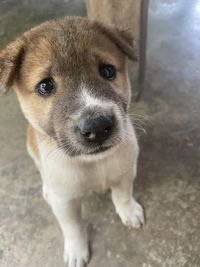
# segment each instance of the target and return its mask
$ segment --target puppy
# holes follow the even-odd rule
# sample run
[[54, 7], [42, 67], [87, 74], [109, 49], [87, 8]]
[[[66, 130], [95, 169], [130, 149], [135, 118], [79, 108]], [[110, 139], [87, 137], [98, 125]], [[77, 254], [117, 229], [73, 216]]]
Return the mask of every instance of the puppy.
[[70, 267], [83, 267], [89, 260], [88, 239], [85, 226], [81, 218], [81, 197], [93, 191], [103, 191], [110, 188], [113, 202], [116, 210], [124, 224], [130, 227], [139, 228], [144, 222], [143, 209], [132, 196], [133, 182], [136, 172], [138, 152], [138, 145], [135, 133], [129, 117], [127, 111], [131, 96], [131, 92], [127, 69], [127, 56], [134, 61], [137, 56], [133, 46], [133, 39], [126, 31], [117, 27], [106, 26], [86, 18], [74, 17], [68, 17], [57, 21], [47, 22], [36, 27], [27, 32], [6, 47], [0, 54], [0, 78], [1, 88], [5, 93], [12, 87], [16, 92], [23, 112], [29, 123], [27, 133], [27, 148], [41, 174], [43, 182], [43, 196], [50, 206], [58, 221], [64, 236], [64, 262]]

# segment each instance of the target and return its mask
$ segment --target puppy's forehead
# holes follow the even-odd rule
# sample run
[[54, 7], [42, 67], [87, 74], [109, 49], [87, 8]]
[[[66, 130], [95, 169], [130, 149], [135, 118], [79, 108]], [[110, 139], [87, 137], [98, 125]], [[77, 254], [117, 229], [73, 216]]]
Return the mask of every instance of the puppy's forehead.
[[44, 64], [48, 65], [51, 62], [55, 63], [54, 68], [58, 63], [63, 67], [67, 65], [71, 65], [72, 66], [78, 64], [80, 65], [81, 63], [85, 65], [85, 60], [92, 60], [91, 56], [98, 56], [103, 61], [108, 61], [112, 64], [118, 64], [123, 57], [119, 50], [116, 47], [114, 43], [107, 38], [104, 34], [99, 31], [94, 23], [90, 21], [82, 19], [77, 19], [69, 20], [71, 19], [66, 19], [59, 22], [50, 22], [43, 25], [30, 32], [25, 36], [27, 40], [27, 56], [29, 60], [36, 62], [34, 63], [39, 63], [39, 58]]

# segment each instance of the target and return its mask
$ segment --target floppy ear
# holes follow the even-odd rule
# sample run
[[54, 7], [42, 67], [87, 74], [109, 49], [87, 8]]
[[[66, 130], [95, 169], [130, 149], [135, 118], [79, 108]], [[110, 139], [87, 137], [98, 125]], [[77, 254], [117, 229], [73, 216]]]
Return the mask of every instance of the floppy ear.
[[113, 42], [114, 42], [119, 49], [130, 59], [135, 61], [138, 60], [139, 54], [137, 47], [136, 42], [133, 37], [131, 33], [127, 30], [121, 27], [117, 26], [107, 26], [103, 24], [96, 22], [96, 26], [98, 27], [102, 34], [103, 34]]
[[24, 49], [23, 41], [21, 39], [17, 39], [17, 40], [11, 43], [1, 52], [0, 53], [0, 90], [4, 93], [6, 93], [12, 86], [16, 77], [17, 71], [20, 66]]

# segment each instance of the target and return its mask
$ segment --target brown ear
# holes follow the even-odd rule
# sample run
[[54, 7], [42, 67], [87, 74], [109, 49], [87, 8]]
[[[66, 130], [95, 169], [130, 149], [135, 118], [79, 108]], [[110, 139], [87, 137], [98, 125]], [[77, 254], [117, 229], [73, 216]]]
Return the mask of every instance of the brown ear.
[[9, 44], [0, 54], [0, 90], [4, 93], [8, 91], [13, 84], [17, 73], [17, 71], [20, 66], [24, 49], [23, 41], [21, 39], [17, 39], [17, 40]]
[[134, 60], [138, 60], [139, 54], [136, 44], [136, 42], [133, 37], [131, 33], [127, 30], [118, 26], [107, 26], [97, 22], [96, 21], [96, 25], [101, 32], [103, 34], [113, 42], [117, 45], [117, 46], [129, 59]]

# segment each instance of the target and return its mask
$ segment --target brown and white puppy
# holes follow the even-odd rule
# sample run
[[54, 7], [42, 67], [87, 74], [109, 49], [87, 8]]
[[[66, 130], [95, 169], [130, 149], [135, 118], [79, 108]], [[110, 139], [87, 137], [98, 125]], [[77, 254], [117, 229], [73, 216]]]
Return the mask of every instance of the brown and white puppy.
[[143, 209], [132, 197], [132, 186], [136, 171], [138, 152], [138, 146], [133, 126], [131, 125], [127, 110], [131, 96], [127, 67], [126, 56], [134, 60], [136, 56], [133, 46], [133, 41], [127, 32], [121, 29], [103, 25], [85, 18], [75, 17], [70, 17], [59, 20], [45, 23], [27, 32], [5, 48], [0, 55], [0, 78], [1, 88], [5, 93], [11, 86], [16, 92], [23, 112], [29, 123], [27, 138], [28, 151], [34, 160], [41, 174], [43, 182], [43, 195], [51, 207], [59, 223], [64, 235], [64, 261], [71, 267], [83, 267], [89, 260], [88, 240], [84, 224], [81, 219], [81, 197], [92, 191], [102, 191], [111, 187], [113, 203], [123, 223], [131, 227], [139, 228], [144, 222]]

